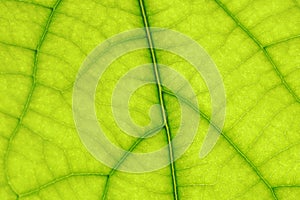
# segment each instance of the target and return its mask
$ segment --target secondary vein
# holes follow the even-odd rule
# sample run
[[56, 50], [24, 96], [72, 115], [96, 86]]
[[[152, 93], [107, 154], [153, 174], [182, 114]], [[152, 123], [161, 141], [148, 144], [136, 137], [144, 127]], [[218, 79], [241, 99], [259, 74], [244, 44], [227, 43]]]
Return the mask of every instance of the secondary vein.
[[34, 64], [32, 73], [31, 78], [32, 76], [32, 84], [29, 92], [23, 109], [19, 117], [18, 118], [18, 122], [11, 135], [9, 138], [9, 140], [4, 159], [5, 176], [9, 187], [14, 194], [18, 196], [18, 194], [12, 184], [9, 178], [8, 173], [8, 165], [7, 160], [8, 162], [9, 153], [12, 143], [12, 142], [19, 130], [22, 124], [24, 118], [28, 111], [37, 82], [36, 78], [38, 61], [39, 57], [39, 53], [41, 48], [49, 29], [51, 23], [55, 12], [62, 0], [57, 0], [52, 9], [51, 8], [51, 13], [50, 13], [40, 39], [34, 51]]
[[300, 103], [300, 98], [296, 93], [290, 86], [285, 79], [284, 75], [283, 74], [275, 63], [274, 61], [269, 54], [269, 53], [267, 50], [267, 46], [265, 46], [247, 29], [232, 12], [219, 0], [214, 0], [219, 7], [235, 22], [237, 26], [241, 28], [253, 41], [261, 50], [264, 54], [267, 59], [272, 66], [277, 75], [280, 79], [283, 85], [295, 100], [296, 102]]
[[[189, 106], [202, 117], [210, 124], [214, 127], [217, 132], [231, 145], [238, 154], [251, 168], [259, 178], [266, 186], [271, 192], [272, 196], [273, 196], [274, 200], [278, 200], [278, 199], [275, 193], [274, 189], [270, 184], [265, 178], [260, 171], [255, 165], [241, 149], [233, 142], [231, 138], [228, 137], [226, 133], [222, 130], [215, 124], [210, 119], [205, 113], [201, 111], [195, 106], [190, 102], [184, 98], [179, 96], [175, 96], [178, 98], [179, 98], [185, 103]], [[175, 97], [173, 93], [167, 91], [163, 91], [167, 94]]]
[[116, 171], [120, 166], [126, 159], [130, 154], [144, 139], [144, 137], [145, 137], [152, 134], [157, 132], [158, 131], [163, 127], [159, 126], [147, 132], [141, 137], [133, 143], [127, 151], [127, 152], [124, 153], [120, 159], [111, 170], [107, 176], [107, 177], [104, 188], [101, 199], [104, 200], [107, 198], [108, 189], [110, 180], [112, 176], [113, 176]]

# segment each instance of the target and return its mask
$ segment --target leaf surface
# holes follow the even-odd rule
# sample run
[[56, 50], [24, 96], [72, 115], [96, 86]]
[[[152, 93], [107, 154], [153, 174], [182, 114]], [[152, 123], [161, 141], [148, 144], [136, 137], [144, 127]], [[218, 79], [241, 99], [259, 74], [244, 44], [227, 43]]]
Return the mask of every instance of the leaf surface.
[[[135, 1], [61, 0], [27, 0], [0, 0], [0, 7], [0, 122], [0, 199], [153, 199], [254, 199], [294, 200], [300, 197], [300, 133], [300, 2], [296, 0], [257, 0], [253, 1], [224, 0], [162, 1], [144, 0]], [[188, 151], [179, 159], [169, 166], [153, 172], [136, 174], [122, 172], [108, 168], [91, 156], [79, 139], [73, 119], [72, 110], [72, 88], [77, 72], [86, 56], [100, 43], [117, 33], [146, 26], [169, 28], [183, 33], [197, 41], [214, 60], [222, 76], [227, 98], [225, 127], [220, 131], [221, 136], [213, 150], [203, 159], [199, 159], [199, 152], [210, 122], [211, 109], [210, 96], [204, 81], [192, 66], [180, 57], [164, 51], [155, 50], [155, 56], [147, 49], [132, 52], [119, 58], [110, 66], [101, 79], [97, 88], [95, 105], [98, 119], [111, 142], [125, 149], [134, 152], [148, 152], [153, 151], [167, 144], [168, 139], [175, 136], [180, 124], [180, 106], [173, 94], [165, 90], [158, 94], [156, 85], [146, 85], [136, 90], [129, 103], [130, 113], [136, 124], [145, 125], [150, 122], [148, 112], [152, 104], [163, 103], [167, 113], [169, 130], [163, 129], [153, 137], [141, 140], [124, 134], [118, 127], [111, 114], [110, 99], [115, 85], [120, 77], [136, 66], [155, 61], [170, 66], [188, 79], [196, 93], [200, 109], [194, 111], [201, 116], [200, 126], [195, 139]], [[162, 102], [158, 95], [163, 95]]]

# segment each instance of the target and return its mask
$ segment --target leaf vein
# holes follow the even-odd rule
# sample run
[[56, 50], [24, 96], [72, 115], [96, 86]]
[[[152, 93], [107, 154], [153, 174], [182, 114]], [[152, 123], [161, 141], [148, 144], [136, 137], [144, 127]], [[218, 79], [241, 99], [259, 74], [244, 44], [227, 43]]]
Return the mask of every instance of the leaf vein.
[[232, 12], [219, 0], [215, 0], [215, 1], [220, 8], [237, 24], [237, 26], [241, 28], [253, 41], [262, 51], [269, 62], [272, 66], [274, 70], [284, 86], [295, 100], [296, 102], [300, 103], [300, 98], [290, 86], [285, 79], [284, 76], [277, 66], [274, 61], [269, 54], [266, 47], [246, 28]]
[[23, 109], [18, 119], [17, 125], [15, 127], [10, 137], [9, 136], [9, 141], [7, 147], [4, 157], [4, 169], [5, 177], [9, 187], [14, 194], [18, 196], [18, 194], [12, 184], [8, 175], [8, 160], [9, 154], [13, 139], [14, 139], [21, 126], [23, 120], [29, 108], [35, 88], [36, 88], [36, 80], [37, 68], [39, 56], [40, 49], [43, 43], [48, 32], [49, 27], [51, 23], [55, 12], [62, 0], [57, 0], [52, 9], [51, 13], [50, 13], [40, 39], [35, 50], [34, 51], [34, 63], [33, 70], [31, 78], [32, 78], [32, 84], [28, 95]]
[[[263, 182], [268, 188], [271, 192], [275, 200], [279, 200], [278, 199], [272, 187], [269, 182], [265, 179], [259, 170], [254, 164], [247, 156], [246, 154], [242, 152], [236, 144], [227, 136], [225, 132], [221, 130], [218, 126], [214, 124], [206, 114], [200, 110], [190, 102], [183, 97], [177, 95], [176, 97], [179, 98], [185, 103], [189, 106], [196, 112], [198, 112], [200, 116], [204, 118], [207, 122], [211, 124], [215, 129], [234, 149], [242, 158], [252, 169], [255, 173]], [[174, 94], [167, 91], [163, 91], [166, 93], [172, 96], [176, 96]]]
[[169, 156], [170, 162], [170, 166], [172, 182], [173, 197], [175, 200], [179, 200], [178, 189], [176, 170], [176, 166], [175, 164], [173, 146], [171, 140], [171, 131], [169, 126], [166, 107], [164, 98], [162, 88], [161, 80], [159, 72], [159, 67], [155, 50], [154, 43], [151, 33], [150, 26], [146, 10], [146, 8], [144, 0], [140, 0], [138, 1], [139, 5], [141, 14], [142, 15], [143, 23], [146, 35], [147, 36], [148, 48], [152, 61], [153, 70], [156, 82], [156, 84], [158, 92], [158, 96], [161, 108], [161, 112], [163, 119], [164, 123], [164, 127], [166, 134], [168, 146]]
[[48, 188], [48, 187], [53, 185], [59, 182], [61, 182], [67, 179], [74, 177], [94, 176], [98, 176], [107, 177], [107, 175], [100, 173], [92, 173], [80, 172], [74, 173], [74, 172], [60, 177], [58, 177], [36, 188], [34, 188], [26, 192], [19, 194], [19, 198], [22, 197], [30, 196], [31, 195], [37, 193], [42, 190]]

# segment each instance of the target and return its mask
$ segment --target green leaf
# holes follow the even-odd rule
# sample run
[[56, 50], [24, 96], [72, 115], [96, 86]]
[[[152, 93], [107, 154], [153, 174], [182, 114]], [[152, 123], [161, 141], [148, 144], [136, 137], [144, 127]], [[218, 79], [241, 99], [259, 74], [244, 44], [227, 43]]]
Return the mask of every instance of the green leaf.
[[[211, 0], [175, 1], [133, 0], [126, 1], [98, 0], [0, 0], [0, 7], [0, 139], [0, 199], [177, 199], [255, 199], [294, 200], [300, 197], [300, 133], [300, 0], [242, 0]], [[110, 168], [95, 159], [87, 150], [80, 140], [75, 127], [72, 110], [72, 91], [77, 72], [87, 55], [99, 44], [112, 36], [121, 32], [147, 26], [168, 28], [183, 33], [197, 41], [205, 49], [215, 62], [222, 76], [226, 93], [226, 119], [223, 129], [218, 129], [221, 135], [216, 145], [206, 158], [199, 159], [199, 152], [209, 126], [211, 115], [210, 94], [200, 74], [182, 58], [166, 51], [155, 50], [155, 57], [146, 49], [132, 52], [118, 58], [105, 72], [98, 85], [95, 104], [98, 120], [112, 142], [122, 148], [134, 152], [150, 152], [167, 145], [166, 136], [174, 137], [180, 125], [180, 106], [178, 101], [168, 89], [162, 90], [163, 102], [159, 101], [156, 85], [150, 84], [139, 88], [133, 95], [129, 103], [131, 117], [138, 125], [146, 125], [151, 121], [147, 114], [152, 104], [163, 103], [167, 113], [169, 130], [163, 129], [152, 138], [138, 139], [124, 134], [116, 124], [111, 111], [110, 100], [115, 85], [120, 77], [136, 66], [156, 61], [174, 69], [188, 79], [196, 94], [200, 110], [195, 110], [201, 117], [200, 125], [193, 143], [183, 156], [165, 168], [152, 172], [135, 174], [122, 172]]]

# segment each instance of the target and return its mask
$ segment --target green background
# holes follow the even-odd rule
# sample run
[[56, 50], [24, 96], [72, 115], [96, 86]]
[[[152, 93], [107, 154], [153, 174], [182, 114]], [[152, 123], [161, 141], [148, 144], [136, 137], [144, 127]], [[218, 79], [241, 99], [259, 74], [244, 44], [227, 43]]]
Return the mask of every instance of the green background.
[[[57, 0], [0, 0], [0, 199], [8, 200], [14, 199], [151, 199], [227, 199], [296, 200], [300, 195], [300, 80], [300, 0], [193, 0], [189, 1], [151, 0], [138, 1], [134, 0]], [[80, 141], [74, 125], [72, 113], [72, 86], [79, 68], [85, 58], [99, 43], [116, 34], [130, 29], [144, 27], [145, 16], [141, 15], [141, 6], [144, 6], [149, 26], [169, 28], [186, 34], [203, 46], [215, 62], [223, 78], [227, 98], [225, 126], [217, 143], [212, 152], [203, 159], [199, 159], [199, 151], [206, 133], [210, 119], [210, 96], [202, 79], [191, 66], [179, 57], [163, 51], [156, 51], [157, 61], [175, 69], [188, 79], [196, 92], [200, 109], [197, 111], [202, 118], [197, 136], [189, 149], [173, 166], [173, 172], [170, 166], [150, 173], [134, 174], [121, 172], [110, 169], [93, 158]], [[125, 149], [129, 149], [137, 139], [124, 134], [114, 123], [109, 104], [112, 90], [118, 79], [133, 67], [153, 61], [147, 49], [127, 54], [116, 60], [105, 73], [98, 85], [96, 97], [97, 116], [111, 141]], [[148, 85], [137, 90], [130, 101], [130, 113], [137, 124], [146, 125], [150, 120], [147, 114], [151, 104], [159, 103], [155, 85]], [[168, 115], [170, 129], [173, 137], [179, 127], [180, 113], [178, 101], [171, 95], [164, 94], [164, 101]], [[142, 141], [132, 151], [136, 152], [148, 152], [166, 145], [166, 134], [164, 129], [155, 136]]]

